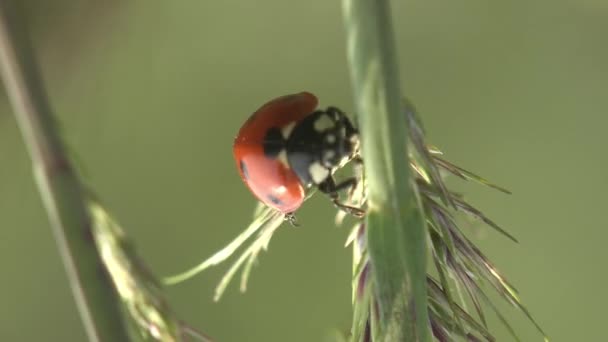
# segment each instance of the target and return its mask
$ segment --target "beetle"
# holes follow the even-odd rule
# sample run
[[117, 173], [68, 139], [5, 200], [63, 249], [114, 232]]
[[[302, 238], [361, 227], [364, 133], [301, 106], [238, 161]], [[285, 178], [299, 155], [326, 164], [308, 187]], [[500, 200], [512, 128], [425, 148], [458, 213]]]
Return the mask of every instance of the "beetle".
[[354, 176], [337, 184], [333, 176], [334, 172], [352, 160], [360, 164], [361, 160], [358, 155], [359, 143], [359, 133], [344, 112], [335, 107], [317, 110], [318, 100], [315, 95], [308, 92], [301, 92], [276, 98], [266, 103], [251, 115], [239, 130], [233, 145], [233, 153], [241, 178], [256, 197], [266, 205], [285, 214], [288, 221], [295, 225], [294, 213], [302, 204], [306, 195], [306, 191], [314, 186], [329, 196], [336, 207], [357, 217], [363, 216], [363, 210], [345, 204], [339, 200], [339, 191], [347, 189], [353, 189], [359, 180]]

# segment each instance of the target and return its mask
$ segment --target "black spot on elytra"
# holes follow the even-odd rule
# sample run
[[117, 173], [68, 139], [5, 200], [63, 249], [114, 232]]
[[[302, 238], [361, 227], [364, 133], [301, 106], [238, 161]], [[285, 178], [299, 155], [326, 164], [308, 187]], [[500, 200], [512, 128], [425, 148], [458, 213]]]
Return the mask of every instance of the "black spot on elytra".
[[239, 163], [240, 168], [243, 176], [245, 179], [249, 179], [249, 176], [247, 167], [243, 160], [242, 159]]
[[285, 147], [286, 142], [282, 135], [281, 130], [277, 128], [270, 128], [267, 132], [264, 138], [263, 147], [264, 153], [266, 157], [272, 158], [276, 158], [278, 155]]
[[271, 194], [268, 194], [267, 196], [268, 200], [270, 200], [273, 204], [278, 205], [282, 205], [283, 203], [280, 199]]

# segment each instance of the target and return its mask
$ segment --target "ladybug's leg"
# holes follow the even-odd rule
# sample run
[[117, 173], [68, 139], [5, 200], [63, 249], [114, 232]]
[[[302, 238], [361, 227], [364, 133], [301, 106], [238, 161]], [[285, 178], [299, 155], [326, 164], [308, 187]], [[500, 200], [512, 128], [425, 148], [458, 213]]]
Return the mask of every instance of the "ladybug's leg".
[[292, 212], [293, 213], [289, 213], [285, 214], [285, 221], [287, 221], [294, 227], [299, 227], [299, 225], [297, 222], [295, 214]]
[[359, 218], [364, 216], [365, 211], [359, 208], [353, 207], [345, 204], [340, 201], [338, 192], [347, 188], [351, 189], [355, 187], [358, 181], [356, 178], [349, 178], [338, 184], [336, 184], [334, 178], [330, 175], [327, 179], [318, 185], [318, 189], [329, 196], [336, 207], [354, 216]]
[[358, 184], [359, 186], [359, 182], [362, 182], [363, 178], [363, 159], [358, 155], [357, 155], [353, 157], [351, 161], [354, 174], [355, 174], [354, 179], [356, 179], [356, 183], [349, 189], [349, 195], [351, 198], [356, 190]]

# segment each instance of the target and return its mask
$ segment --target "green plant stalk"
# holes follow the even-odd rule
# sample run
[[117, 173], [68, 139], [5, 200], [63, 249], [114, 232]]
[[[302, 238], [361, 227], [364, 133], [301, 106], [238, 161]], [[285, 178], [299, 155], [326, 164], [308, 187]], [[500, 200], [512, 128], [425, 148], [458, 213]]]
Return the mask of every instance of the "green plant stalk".
[[368, 193], [367, 240], [376, 299], [379, 305], [379, 327], [372, 327], [375, 335], [380, 336], [382, 341], [431, 341], [427, 307], [426, 270], [426, 227], [420, 208], [418, 196], [414, 189], [408, 158], [408, 131], [400, 86], [392, 26], [388, 0], [342, 0], [346, 26], [348, 55], [362, 142], [362, 155], [364, 160]]
[[118, 297], [106, 273], [95, 244], [91, 230], [91, 221], [84, 190], [64, 151], [61, 140], [57, 133], [50, 107], [43, 88], [24, 26], [10, 0], [0, 0], [0, 60], [3, 79], [20, 129], [32, 160], [35, 178], [55, 236], [58, 247], [89, 341], [108, 341], [117, 342], [129, 340], [123, 321]]

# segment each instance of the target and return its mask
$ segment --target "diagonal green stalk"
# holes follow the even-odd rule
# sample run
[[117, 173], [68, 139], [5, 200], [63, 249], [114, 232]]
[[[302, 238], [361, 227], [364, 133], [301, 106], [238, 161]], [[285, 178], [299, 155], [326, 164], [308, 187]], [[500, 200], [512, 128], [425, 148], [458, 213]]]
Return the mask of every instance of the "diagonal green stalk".
[[18, 16], [10, 0], [0, 0], [0, 60], [3, 79], [19, 126], [31, 157], [36, 181], [53, 230], [61, 257], [66, 270], [73, 294], [88, 337], [89, 341], [129, 341], [128, 334], [122, 322], [122, 314], [116, 292], [105, 271], [93, 238], [90, 214], [88, 210], [84, 189], [66, 156], [61, 140], [55, 127], [52, 112], [42, 85], [23, 23]]
[[426, 271], [426, 230], [408, 161], [408, 129], [402, 100], [390, 12], [388, 0], [343, 0], [343, 8], [346, 26], [348, 55], [362, 142], [362, 156], [364, 160], [368, 190], [367, 241], [376, 299], [379, 306], [378, 326], [372, 326], [373, 335], [381, 337], [379, 341], [430, 342], [430, 333], [427, 306]]

